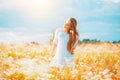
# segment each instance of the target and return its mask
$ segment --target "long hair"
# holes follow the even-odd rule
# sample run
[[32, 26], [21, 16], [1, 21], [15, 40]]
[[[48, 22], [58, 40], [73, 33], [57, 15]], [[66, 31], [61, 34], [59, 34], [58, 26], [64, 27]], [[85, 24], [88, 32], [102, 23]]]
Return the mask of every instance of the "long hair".
[[69, 19], [70, 21], [70, 29], [68, 30], [69, 36], [69, 41], [67, 45], [67, 50], [72, 54], [74, 54], [72, 48], [77, 40], [77, 35], [79, 38], [79, 34], [76, 28], [77, 26], [77, 22], [75, 18], [71, 18]]

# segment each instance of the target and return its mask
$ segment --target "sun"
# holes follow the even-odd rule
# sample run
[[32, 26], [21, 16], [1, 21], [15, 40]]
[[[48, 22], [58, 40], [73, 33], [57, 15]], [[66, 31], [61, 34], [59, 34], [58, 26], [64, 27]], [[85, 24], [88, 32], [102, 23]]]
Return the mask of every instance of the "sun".
[[33, 0], [35, 4], [38, 8], [46, 9], [46, 8], [50, 9], [54, 3], [52, 1], [48, 0]]
[[43, 7], [47, 4], [50, 4], [50, 0], [34, 0], [36, 3], [37, 4], [42, 7]]
[[49, 0], [32, 0], [31, 2], [31, 6], [30, 4], [28, 8], [30, 9], [27, 9], [31, 12], [29, 12], [31, 16], [32, 15], [33, 17], [37, 16], [35, 17], [46, 17], [51, 16], [49, 15], [53, 13], [55, 8], [54, 4], [55, 3]]

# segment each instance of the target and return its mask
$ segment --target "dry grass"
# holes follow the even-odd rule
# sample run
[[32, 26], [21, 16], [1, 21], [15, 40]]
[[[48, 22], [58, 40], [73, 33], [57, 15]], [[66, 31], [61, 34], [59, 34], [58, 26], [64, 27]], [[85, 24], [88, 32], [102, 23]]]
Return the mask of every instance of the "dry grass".
[[11, 80], [120, 80], [120, 44], [105, 43], [104, 41], [104, 43], [100, 43], [94, 44], [89, 43], [85, 44], [85, 43], [78, 45], [76, 49], [75, 50], [75, 56], [74, 54], [75, 59], [74, 63], [75, 63], [74, 67], [72, 70], [68, 65], [63, 69], [62, 69], [58, 67], [50, 67], [49, 64], [54, 55], [50, 55], [49, 53], [51, 48], [51, 45], [47, 45], [31, 44], [5, 44], [1, 43], [0, 46], [0, 80], [2, 79]]

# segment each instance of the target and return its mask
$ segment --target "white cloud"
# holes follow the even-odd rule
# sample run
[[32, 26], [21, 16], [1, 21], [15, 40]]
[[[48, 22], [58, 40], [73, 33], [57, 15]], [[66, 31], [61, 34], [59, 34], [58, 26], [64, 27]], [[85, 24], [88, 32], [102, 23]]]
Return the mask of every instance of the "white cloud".
[[103, 40], [105, 38], [102, 38], [106, 36], [107, 37], [111, 35], [111, 33], [105, 32], [92, 32], [86, 33], [88, 32], [84, 33], [81, 33], [80, 36], [80, 40], [87, 39], [92, 39]]
[[23, 40], [24, 41], [30, 38], [26, 36], [22, 36], [18, 34], [20, 33], [14, 32], [10, 31], [12, 32], [5, 32], [5, 31], [0, 34], [1, 39], [0, 40], [4, 42], [5, 41], [6, 43], [6, 41], [10, 42], [8, 41], [12, 42], [11, 41], [13, 42], [16, 41], [14, 42], [18, 41], [22, 41]]
[[[44, 40], [44, 39], [49, 37], [52, 34], [43, 34], [45, 33], [39, 34], [43, 31], [46, 31], [47, 33], [47, 29], [49, 32], [52, 25], [54, 29], [61, 25], [65, 23], [62, 21], [68, 17], [73, 16], [74, 18], [74, 15], [77, 19], [81, 20], [85, 18], [87, 19], [92, 16], [93, 17], [107, 16], [114, 15], [119, 15], [119, 6], [120, 0], [98, 0], [100, 1], [93, 0], [89, 1], [91, 0], [3, 0], [1, 1], [0, 2], [0, 12], [7, 13], [7, 15], [8, 17], [5, 17], [8, 21], [9, 22], [16, 27], [12, 28], [0, 29], [0, 41], [22, 41], [40, 40], [40, 39]], [[103, 23], [105, 22], [101, 23], [102, 22], [98, 23], [97, 21], [93, 20], [93, 24], [92, 22], [88, 22], [82, 23], [85, 26], [87, 26], [95, 28], [90, 30], [94, 30], [99, 27], [94, 27], [96, 26], [112, 26], [110, 25], [115, 26], [112, 23], [107, 24]], [[19, 22], [19, 19], [17, 18], [18, 20], [11, 22], [9, 21], [12, 21], [12, 17], [16, 17], [16, 16], [20, 16], [20, 19], [23, 20]], [[81, 35], [81, 38], [88, 38], [92, 35], [90, 34], [85, 34]], [[93, 5], [89, 2], [96, 2], [96, 4], [93, 4]], [[86, 30], [86, 32], [88, 31], [84, 28], [79, 27], [83, 30]], [[77, 23], [81, 26], [81, 22], [79, 22]], [[12, 12], [14, 15], [13, 14], [9, 19], [9, 16], [11, 16]], [[93, 6], [89, 9], [91, 10], [88, 10], [89, 7]], [[99, 4], [100, 6], [97, 5]], [[85, 11], [83, 10], [86, 9]], [[115, 12], [118, 11], [117, 13]], [[89, 29], [88, 32], [90, 31]], [[10, 26], [9, 24], [8, 26]], [[117, 3], [119, 4], [116, 4]], [[43, 19], [44, 18], [46, 19]], [[49, 20], [50, 19], [52, 20]]]
[[104, 2], [111, 3], [111, 2], [114, 3], [120, 3], [120, 0], [103, 0]]
[[1, 1], [0, 6], [0, 10], [7, 11], [17, 11], [15, 12], [20, 13], [29, 18], [29, 17], [36, 18], [44, 18], [48, 17], [52, 15], [54, 10], [55, 10], [56, 6], [55, 1], [54, 3], [55, 0], [52, 1], [48, 0], [3, 0], [5, 1]]
[[[0, 33], [0, 42], [25, 42], [36, 41], [40, 41], [38, 42], [44, 43], [48, 41], [51, 36], [51, 32], [50, 34], [45, 33], [41, 34], [36, 33], [38, 34], [27, 34], [29, 35], [24, 34], [21, 32], [13, 32], [11, 31], [7, 32], [9, 31], [4, 32], [6, 31]], [[46, 40], [45, 41], [45, 39], [46, 39]]]
[[85, 39], [86, 39], [90, 38], [91, 34], [85, 33], [81, 33], [80, 36], [80, 40]]

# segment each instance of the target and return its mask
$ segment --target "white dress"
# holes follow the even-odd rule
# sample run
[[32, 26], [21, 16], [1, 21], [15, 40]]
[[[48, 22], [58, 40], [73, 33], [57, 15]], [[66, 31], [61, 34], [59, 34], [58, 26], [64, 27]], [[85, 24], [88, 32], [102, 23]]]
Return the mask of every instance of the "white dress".
[[68, 64], [69, 65], [72, 67], [74, 63], [74, 56], [70, 54], [68, 50], [67, 51], [67, 46], [69, 39], [69, 34], [66, 33], [61, 30], [63, 29], [57, 29], [55, 33], [55, 37], [54, 38], [53, 43], [57, 44], [57, 47], [55, 55], [50, 64], [50, 66], [64, 67], [65, 66]]

